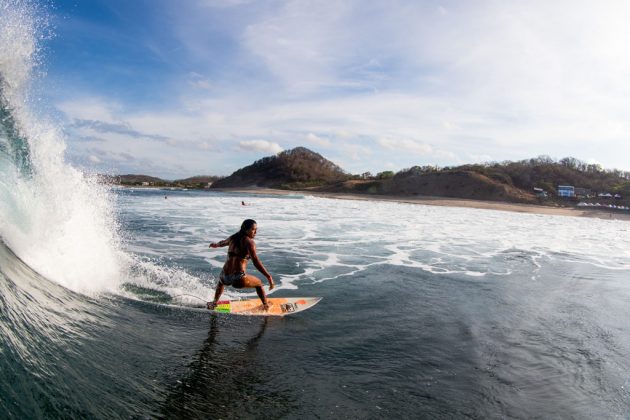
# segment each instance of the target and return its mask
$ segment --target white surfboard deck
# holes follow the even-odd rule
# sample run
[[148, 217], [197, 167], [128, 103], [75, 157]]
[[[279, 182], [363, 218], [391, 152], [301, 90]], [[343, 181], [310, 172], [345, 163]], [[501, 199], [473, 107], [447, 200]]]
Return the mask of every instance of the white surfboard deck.
[[265, 311], [259, 298], [252, 299], [240, 300], [219, 300], [215, 308], [211, 312], [251, 316], [284, 316], [300, 312], [310, 308], [319, 302], [323, 298], [319, 297], [289, 297], [285, 298], [267, 298], [269, 305], [269, 309]]

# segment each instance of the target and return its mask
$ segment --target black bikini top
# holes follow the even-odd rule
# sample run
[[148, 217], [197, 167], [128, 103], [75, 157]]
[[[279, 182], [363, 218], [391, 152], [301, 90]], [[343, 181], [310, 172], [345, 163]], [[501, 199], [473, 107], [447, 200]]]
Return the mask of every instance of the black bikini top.
[[249, 254], [243, 256], [243, 255], [236, 252], [230, 251], [228, 251], [228, 256], [231, 257], [237, 257], [242, 259], [246, 259], [248, 260], [251, 258]]
[[249, 254], [249, 253], [244, 254], [236, 251], [228, 251], [228, 257], [237, 257], [241, 259], [245, 259], [249, 260], [251, 258]]

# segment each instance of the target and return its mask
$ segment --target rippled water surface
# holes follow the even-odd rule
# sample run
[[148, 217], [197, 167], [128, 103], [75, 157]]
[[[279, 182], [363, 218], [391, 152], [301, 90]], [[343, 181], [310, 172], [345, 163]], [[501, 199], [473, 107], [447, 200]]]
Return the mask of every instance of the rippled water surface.
[[[1, 410], [15, 416], [71, 417], [316, 418], [421, 418], [486, 417], [603, 418], [630, 416], [630, 379], [627, 368], [630, 340], [627, 322], [630, 317], [630, 234], [627, 222], [391, 203], [325, 199], [298, 195], [280, 197], [170, 190], [126, 189], [114, 192], [124, 251], [133, 261], [118, 291], [85, 298], [35, 274], [4, 246], [2, 254], [3, 295], [1, 365], [3, 372]], [[208, 243], [230, 236], [246, 217], [258, 220], [258, 253], [278, 284], [273, 296], [323, 296], [323, 300], [311, 310], [281, 319], [214, 315], [168, 305], [186, 304], [210, 297], [225, 256], [225, 249], [208, 249]], [[255, 295], [230, 291], [231, 298]]]
[[[54, 24], [38, 1], [0, 1], [0, 418], [215, 418], [447, 418], [630, 418], [628, 358], [630, 354], [630, 234], [627, 222], [379, 202], [333, 200], [299, 195], [273, 196], [148, 189], [111, 189], [66, 163], [64, 127], [40, 114], [50, 107], [33, 88], [43, 85], [45, 41]], [[208, 244], [232, 235], [247, 217], [258, 220], [258, 253], [278, 284], [273, 296], [320, 296], [324, 299], [312, 309], [283, 318], [241, 317], [191, 309], [211, 296], [227, 250], [208, 249]], [[255, 295], [229, 290], [226, 296], [236, 299]]]

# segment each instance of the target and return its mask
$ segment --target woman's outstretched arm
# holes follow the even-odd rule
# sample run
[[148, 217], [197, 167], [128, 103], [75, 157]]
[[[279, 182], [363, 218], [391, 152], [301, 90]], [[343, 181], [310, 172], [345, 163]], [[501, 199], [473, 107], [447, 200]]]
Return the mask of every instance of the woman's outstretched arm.
[[215, 248], [224, 247], [229, 245], [229, 237], [228, 239], [222, 240], [218, 242], [214, 242], [209, 245], [209, 248]]

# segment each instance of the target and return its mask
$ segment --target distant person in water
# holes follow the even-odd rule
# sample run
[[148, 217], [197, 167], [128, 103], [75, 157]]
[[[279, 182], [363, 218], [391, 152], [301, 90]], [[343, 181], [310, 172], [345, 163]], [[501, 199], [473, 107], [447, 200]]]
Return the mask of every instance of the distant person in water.
[[228, 246], [228, 257], [220, 274], [213, 302], [208, 302], [207, 306], [209, 310], [215, 308], [219, 299], [223, 292], [225, 286], [231, 286], [238, 289], [245, 288], [255, 288], [265, 310], [269, 308], [266, 295], [263, 289], [263, 285], [261, 280], [255, 276], [246, 273], [247, 264], [249, 259], [253, 260], [254, 265], [267, 279], [269, 283], [269, 291], [275, 287], [272, 277], [261, 262], [257, 255], [254, 239], [257, 232], [257, 224], [253, 219], [248, 219], [243, 222], [239, 231], [226, 239], [215, 243], [211, 243], [208, 247], [215, 248]]
[[246, 206], [246, 203], [243, 201], [241, 202], [242, 206]]

